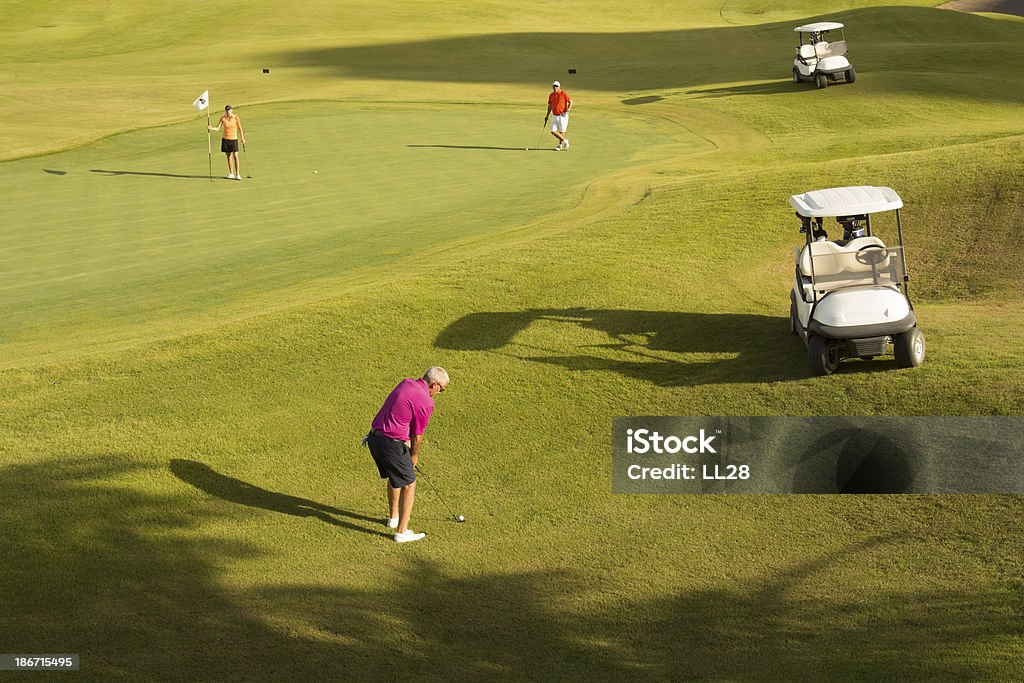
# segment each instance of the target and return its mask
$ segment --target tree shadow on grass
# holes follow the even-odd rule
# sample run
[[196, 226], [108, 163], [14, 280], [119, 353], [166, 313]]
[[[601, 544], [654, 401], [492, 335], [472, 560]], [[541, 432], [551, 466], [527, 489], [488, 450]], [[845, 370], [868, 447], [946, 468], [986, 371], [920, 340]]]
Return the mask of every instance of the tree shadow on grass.
[[[323, 591], [313, 587], [274, 588], [261, 593], [260, 600], [316, 632], [326, 633], [379, 656], [382, 677], [429, 675], [445, 680], [476, 680], [510, 677], [527, 680], [817, 680], [883, 678], [937, 680], [997, 673], [1001, 659], [948, 657], [952, 651], [970, 651], [976, 646], [1020, 638], [1024, 633], [1019, 622], [1021, 599], [1010, 590], [863, 590], [846, 582], [828, 589], [828, 577], [840, 567], [899, 556], [909, 537], [897, 535], [871, 537], [736, 585], [709, 581], [721, 587], [693, 588], [649, 596], [642, 588], [625, 597], [586, 602], [595, 592], [589, 572], [566, 570], [471, 576], [422, 560], [378, 588], [362, 591]], [[418, 656], [409, 658], [407, 648], [394, 634], [395, 623], [413, 635]], [[666, 556], [684, 557], [693, 550], [665, 543]], [[629, 583], [617, 585], [615, 593], [629, 592]]]
[[[557, 365], [572, 371], [609, 371], [662, 386], [675, 386], [782, 381], [806, 377], [808, 373], [801, 345], [789, 332], [787, 319], [751, 314], [715, 314], [651, 311], [571, 308], [567, 309], [532, 309], [515, 312], [486, 312], [470, 314], [452, 323], [436, 337], [435, 346], [444, 349], [502, 352], [527, 361]], [[611, 340], [603, 344], [581, 344], [556, 348], [541, 348], [522, 341], [521, 333], [538, 321], [605, 333]]]
[[245, 671], [253, 667], [245, 648], [230, 647], [226, 644], [258, 641], [284, 655], [284, 650], [258, 622], [246, 613], [216, 585], [224, 562], [249, 560], [258, 553], [250, 544], [205, 538], [194, 530], [219, 517], [206, 506], [191, 504], [185, 497], [147, 492], [130, 483], [160, 471], [121, 453], [84, 457], [68, 456], [0, 468], [0, 490], [4, 490], [4, 503], [0, 508], [0, 547], [4, 548], [0, 571], [0, 589], [5, 597], [0, 623], [5, 649], [14, 652], [73, 652], [81, 654], [81, 671], [92, 679], [181, 677], [197, 680], [213, 672]]
[[939, 6], [942, 9], [947, 9], [956, 10], [964, 12], [982, 12], [1001, 13], [1011, 15], [1024, 17], [1024, 3], [1020, 0], [957, 0], [950, 2], [945, 2]]
[[[599, 562], [607, 540], [603, 535], [578, 536], [576, 545], [560, 549], [554, 562], [574, 569], [517, 571], [511, 558], [459, 559], [457, 543], [431, 560], [417, 547], [385, 546], [337, 561], [374, 569], [352, 588], [342, 574], [298, 583], [281, 578], [274, 563], [259, 565], [266, 550], [213, 532], [228, 515], [208, 499], [158, 492], [170, 479], [162, 466], [141, 465], [121, 453], [90, 457], [68, 456], [0, 467], [0, 548], [1, 631], [8, 652], [78, 652], [88, 678], [211, 680], [392, 680], [423, 676], [436, 680], [526, 679], [619, 680], [626, 676], [654, 679], [920, 679], [1007, 678], [1022, 655], [1024, 603], [1017, 574], [994, 569], [991, 575], [910, 588], [885, 582], [892, 567], [928, 572], [932, 565], [913, 515], [890, 525], [881, 504], [869, 537], [799, 560], [772, 558], [764, 569], [733, 567], [729, 578], [688, 576], [679, 588], [652, 589], [647, 571]], [[907, 497], [899, 504], [935, 521], [962, 539], [988, 538], [979, 546], [992, 562], [1015, 567], [1024, 531], [1014, 523], [994, 535], [990, 531], [1003, 515], [1012, 520], [1024, 513], [1020, 497], [967, 499], [956, 506], [937, 507], [926, 498]], [[659, 527], [656, 534], [666, 564], [685, 565], [695, 550]], [[730, 514], [754, 519], [759, 510], [752, 496], [730, 505]], [[740, 557], [770, 558], [772, 548], [750, 543]], [[655, 541], [637, 527], [637, 543]], [[705, 538], [715, 540], [715, 529], [705, 528]]]
[[[775, 23], [643, 32], [577, 32], [558, 30], [547, 32], [493, 33], [386, 44], [307, 48], [267, 54], [266, 60], [286, 66], [320, 70], [328, 76], [359, 79], [457, 83], [547, 85], [553, 72], [578, 67], [578, 72], [562, 82], [569, 91], [580, 88], [593, 91], [641, 93], [645, 90], [697, 87], [730, 82], [771, 80], [790, 75], [796, 39], [793, 29], [800, 20]], [[999, 41], [1018, 53], [1024, 27], [970, 15], [918, 7], [875, 7], [835, 13], [830, 18], [845, 23], [858, 58], [856, 65], [866, 73], [898, 63], [907, 78], [916, 78], [919, 72], [943, 72], [960, 57], [976, 55], [979, 44]], [[978, 90], [979, 97], [1019, 101], [1012, 88]], [[937, 61], [933, 52], [935, 36], [955, 36], [943, 44], [945, 59]], [[795, 87], [761, 92], [798, 94], [813, 91]], [[902, 81], [890, 81], [894, 87], [903, 87]], [[552, 41], [557, 40], [557, 50], [552, 52]]]
[[[580, 66], [578, 73], [562, 79], [564, 87], [633, 92], [654, 87], [676, 87], [706, 83], [710, 72], [720, 73], [729, 66], [710, 45], [742, 43], [749, 52], [741, 67], [748, 75], [744, 79], [777, 77], [778, 69], [771, 66], [770, 54], [785, 59], [792, 51], [790, 35], [784, 30], [765, 30], [759, 26], [651, 32], [617, 33], [544, 32], [491, 34], [398, 43], [305, 49], [268, 55], [266, 59], [292, 66], [321, 69], [331, 76], [384, 80], [429, 81], [456, 83], [525, 83], [548, 85], [553, 70], [561, 72], [567, 67]], [[552, 62], [551, 41], [556, 34], [559, 47]]]
[[897, 438], [878, 430], [857, 426], [838, 428], [823, 435], [816, 441], [806, 446], [796, 457], [792, 492], [797, 493], [892, 494], [909, 493], [923, 465], [917, 455], [920, 451], [913, 442], [913, 434], [908, 434], [906, 429], [900, 430]]
[[213, 496], [229, 502], [299, 517], [314, 517], [326, 523], [344, 528], [390, 539], [391, 535], [374, 529], [370, 529], [339, 519], [343, 518], [380, 525], [382, 520], [320, 503], [311, 500], [267, 490], [241, 480], [221, 474], [203, 463], [181, 459], [172, 459], [168, 468], [178, 479]]

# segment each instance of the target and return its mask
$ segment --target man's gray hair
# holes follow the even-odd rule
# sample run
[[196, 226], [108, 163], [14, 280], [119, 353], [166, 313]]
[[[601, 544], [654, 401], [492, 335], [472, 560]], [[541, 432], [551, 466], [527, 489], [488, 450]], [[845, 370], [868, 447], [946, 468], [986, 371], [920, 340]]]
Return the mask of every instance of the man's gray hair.
[[437, 366], [432, 366], [425, 371], [422, 379], [425, 380], [428, 386], [435, 382], [439, 383], [442, 388], [447, 387], [449, 380], [449, 376], [447, 372], [443, 367]]

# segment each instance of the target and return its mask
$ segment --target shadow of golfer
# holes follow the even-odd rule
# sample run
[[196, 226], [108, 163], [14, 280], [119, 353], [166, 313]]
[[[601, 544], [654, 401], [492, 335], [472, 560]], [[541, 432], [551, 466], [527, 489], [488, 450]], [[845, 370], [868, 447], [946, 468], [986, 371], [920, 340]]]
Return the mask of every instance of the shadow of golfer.
[[209, 180], [210, 175], [190, 175], [150, 172], [143, 172], [116, 170], [91, 169], [90, 173], [104, 174], [111, 177], [116, 176], [143, 176], [156, 177]]
[[648, 96], [626, 99], [622, 100], [622, 104], [632, 106], [652, 103], [664, 100], [663, 96]]
[[314, 517], [328, 524], [383, 537], [391, 538], [388, 534], [338, 519], [340, 517], [371, 523], [380, 524], [382, 520], [315, 502], [310, 500], [267, 490], [237, 479], [219, 473], [203, 463], [181, 459], [172, 459], [168, 467], [175, 477], [192, 486], [213, 496], [229, 502], [299, 517]]
[[[440, 145], [410, 144], [406, 147], [415, 148], [431, 148], [452, 149], [475, 150], [487, 150], [510, 151], [527, 151], [527, 148], [521, 147], [508, 147], [486, 146], [451, 145]], [[530, 148], [530, 152], [538, 148]]]

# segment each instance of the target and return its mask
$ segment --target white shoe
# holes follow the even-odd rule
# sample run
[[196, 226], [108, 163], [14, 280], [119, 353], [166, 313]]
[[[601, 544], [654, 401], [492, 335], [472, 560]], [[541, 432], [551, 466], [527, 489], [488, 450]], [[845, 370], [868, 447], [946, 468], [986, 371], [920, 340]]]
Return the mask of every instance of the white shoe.
[[395, 534], [394, 539], [397, 543], [401, 543], [417, 541], [423, 539], [426, 534], [422, 532], [418, 533], [408, 529], [404, 532]]
[[567, 138], [564, 142], [564, 148], [567, 152], [568, 150], [570, 145], [568, 140]]
[[235, 176], [232, 174], [228, 174], [230, 175], [226, 176], [226, 179], [235, 179]]
[[239, 175], [235, 176], [235, 179], [240, 181], [241, 179], [240, 173]]
[[399, 524], [399, 518], [395, 517], [391, 518], [385, 520], [386, 526], [391, 529], [397, 529]]
[[562, 149], [562, 143], [560, 142], [555, 149], [555, 151], [561, 151]]

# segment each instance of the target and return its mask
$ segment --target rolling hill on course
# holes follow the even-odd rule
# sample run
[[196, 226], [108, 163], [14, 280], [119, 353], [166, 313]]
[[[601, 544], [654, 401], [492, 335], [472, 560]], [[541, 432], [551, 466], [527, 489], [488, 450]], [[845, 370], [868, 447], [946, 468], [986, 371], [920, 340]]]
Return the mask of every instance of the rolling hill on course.
[[[612, 496], [610, 476], [610, 419], [624, 415], [1020, 415], [1024, 410], [1023, 209], [1024, 19], [938, 10], [935, 2], [638, 2], [320, 2], [149, 0], [128, 4], [11, 1], [0, 18], [1, 178], [5, 204], [0, 251], [0, 540], [7, 652], [78, 652], [90, 678], [571, 678], [1013, 678], [1024, 662], [1020, 496]], [[787, 330], [793, 247], [802, 240], [787, 197], [813, 188], [864, 184], [893, 186], [902, 196], [912, 292], [929, 353], [922, 368], [898, 371], [892, 358], [845, 362], [835, 377], [811, 378], [802, 344]], [[437, 363], [451, 372], [451, 389], [438, 399], [421, 465], [468, 523], [457, 526], [430, 487], [420, 487], [412, 525], [429, 533], [425, 542], [397, 547], [383, 531], [383, 489], [359, 440], [393, 383]], [[844, 22], [858, 81], [821, 90], [789, 80], [796, 24], [826, 18]], [[223, 155], [207, 157], [206, 118], [189, 105], [207, 87], [214, 113], [232, 103], [246, 128], [245, 181], [225, 181]], [[556, 153], [541, 124], [552, 78], [574, 96], [569, 153]]]

